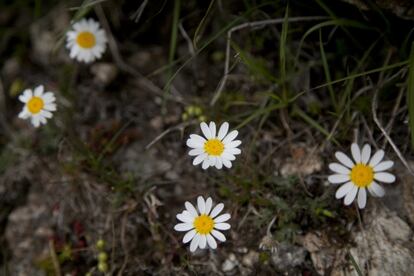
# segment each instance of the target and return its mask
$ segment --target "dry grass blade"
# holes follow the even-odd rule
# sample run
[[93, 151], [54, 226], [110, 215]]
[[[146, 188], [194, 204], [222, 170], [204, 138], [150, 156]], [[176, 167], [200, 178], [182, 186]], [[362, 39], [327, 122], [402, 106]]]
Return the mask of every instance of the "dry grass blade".
[[411, 146], [413, 150], [414, 148], [414, 44], [413, 42], [411, 49], [409, 61], [409, 65], [408, 86], [408, 90], [407, 88], [408, 95], [407, 100], [408, 98], [409, 121], [409, 124], [411, 136]]
[[133, 19], [135, 23], [138, 23], [141, 17], [144, 10], [148, 3], [148, 0], [144, 0], [142, 4], [141, 4], [137, 10], [131, 17], [132, 21]]

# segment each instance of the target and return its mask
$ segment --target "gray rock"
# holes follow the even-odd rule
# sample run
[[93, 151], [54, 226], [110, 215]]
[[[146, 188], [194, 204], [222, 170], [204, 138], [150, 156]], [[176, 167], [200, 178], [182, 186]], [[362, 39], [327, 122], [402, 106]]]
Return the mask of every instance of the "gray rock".
[[286, 271], [298, 266], [302, 265], [305, 261], [306, 251], [303, 247], [298, 246], [285, 242], [281, 242], [273, 252], [271, 256], [271, 260], [273, 264], [277, 269], [282, 271]]
[[[396, 213], [392, 212], [385, 208], [374, 206], [365, 215], [366, 220], [364, 224], [364, 231], [355, 233], [354, 241], [357, 246], [350, 249], [351, 253], [362, 272], [371, 275], [412, 275], [414, 268], [413, 234], [412, 230], [407, 223], [400, 218]], [[357, 275], [356, 271], [352, 266], [351, 270], [355, 276]]]

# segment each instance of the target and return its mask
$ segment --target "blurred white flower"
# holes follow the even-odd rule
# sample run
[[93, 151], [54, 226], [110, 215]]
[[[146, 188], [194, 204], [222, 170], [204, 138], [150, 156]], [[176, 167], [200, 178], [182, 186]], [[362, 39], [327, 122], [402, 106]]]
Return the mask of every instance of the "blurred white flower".
[[202, 164], [202, 168], [206, 169], [211, 166], [215, 166], [217, 169], [221, 169], [223, 165], [228, 168], [232, 167], [231, 161], [235, 161], [235, 155], [241, 154], [241, 150], [237, 148], [242, 142], [239, 140], [233, 140], [238, 136], [238, 131], [234, 130], [229, 133], [228, 134], [229, 126], [228, 122], [224, 122], [219, 129], [218, 134], [216, 131], [216, 125], [213, 121], [208, 125], [203, 121], [200, 126], [205, 138], [196, 134], [191, 134], [186, 143], [188, 147], [192, 148], [189, 152], [189, 156], [196, 156], [193, 161], [193, 165]]
[[66, 46], [70, 51], [70, 57], [77, 60], [81, 62], [89, 63], [97, 59], [101, 58], [106, 49], [107, 38], [104, 30], [100, 28], [100, 24], [92, 19], [82, 19], [72, 25], [72, 29], [66, 33], [67, 38], [67, 42]]
[[344, 205], [350, 205], [357, 196], [358, 205], [360, 209], [364, 208], [366, 204], [367, 193], [366, 190], [370, 192], [372, 196], [379, 197], [384, 196], [385, 192], [384, 190], [376, 181], [387, 183], [391, 183], [395, 181], [395, 176], [385, 171], [391, 168], [395, 162], [391, 161], [382, 161], [384, 156], [384, 150], [377, 151], [371, 158], [371, 147], [367, 143], [361, 150], [357, 144], [353, 143], [351, 146], [351, 151], [354, 162], [348, 156], [341, 152], [336, 152], [335, 155], [338, 160], [341, 164], [337, 163], [333, 163], [329, 164], [329, 167], [335, 174], [329, 176], [328, 181], [335, 184], [345, 183], [336, 191], [336, 198], [339, 199], [344, 197]]
[[227, 230], [231, 227], [229, 223], [225, 223], [230, 219], [231, 215], [227, 213], [219, 215], [224, 207], [224, 203], [219, 203], [213, 208], [213, 203], [210, 196], [206, 201], [201, 195], [197, 199], [197, 209], [189, 202], [185, 202], [186, 209], [181, 213], [177, 214], [177, 219], [181, 221], [181, 223], [176, 224], [174, 228], [177, 231], [187, 231], [183, 238], [183, 244], [190, 242], [190, 251], [193, 252], [198, 248], [202, 249], [209, 247], [212, 249], [217, 249], [217, 244], [216, 239], [222, 242], [226, 241], [225, 237], [219, 230]]
[[22, 119], [26, 119], [30, 118], [32, 123], [34, 127], [38, 127], [42, 124], [46, 124], [47, 120], [53, 117], [52, 111], [56, 111], [55, 97], [52, 92], [44, 92], [44, 88], [41, 84], [32, 91], [31, 89], [27, 89], [19, 96], [19, 100], [25, 104], [22, 111], [19, 113], [18, 117]]

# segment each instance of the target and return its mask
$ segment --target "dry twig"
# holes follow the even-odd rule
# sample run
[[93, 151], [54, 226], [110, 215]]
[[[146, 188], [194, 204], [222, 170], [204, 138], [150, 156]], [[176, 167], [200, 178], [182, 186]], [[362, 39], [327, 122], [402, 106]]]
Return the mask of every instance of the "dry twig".
[[385, 129], [382, 125], [378, 118], [377, 112], [378, 102], [378, 94], [379, 90], [377, 87], [375, 90], [373, 99], [372, 104], [372, 111], [373, 119], [377, 126], [380, 130], [397, 155], [400, 160], [407, 169], [410, 174], [414, 176], [414, 173], [411, 167], [391, 138]]

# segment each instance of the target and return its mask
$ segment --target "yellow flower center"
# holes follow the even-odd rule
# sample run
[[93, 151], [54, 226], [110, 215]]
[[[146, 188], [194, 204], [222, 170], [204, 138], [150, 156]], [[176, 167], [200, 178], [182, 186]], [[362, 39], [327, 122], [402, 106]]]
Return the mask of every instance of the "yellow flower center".
[[79, 46], [83, 48], [91, 48], [95, 46], [96, 42], [95, 36], [93, 33], [86, 31], [79, 33], [76, 39], [76, 41]]
[[44, 102], [42, 98], [38, 97], [34, 96], [36, 97], [33, 97], [28, 101], [27, 106], [28, 110], [33, 114], [39, 113], [42, 109], [44, 106]]
[[218, 139], [211, 139], [204, 143], [204, 149], [207, 154], [214, 156], [219, 156], [223, 153], [224, 149], [224, 144]]
[[357, 186], [361, 188], [367, 187], [368, 186], [373, 182], [374, 176], [374, 172], [372, 167], [361, 163], [357, 163], [352, 169], [350, 175], [351, 181]]
[[208, 234], [213, 230], [214, 226], [214, 222], [212, 218], [209, 216], [204, 214], [202, 215], [201, 215], [196, 218], [195, 219], [193, 224], [195, 229], [199, 234], [203, 234], [204, 235]]

